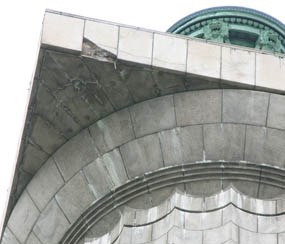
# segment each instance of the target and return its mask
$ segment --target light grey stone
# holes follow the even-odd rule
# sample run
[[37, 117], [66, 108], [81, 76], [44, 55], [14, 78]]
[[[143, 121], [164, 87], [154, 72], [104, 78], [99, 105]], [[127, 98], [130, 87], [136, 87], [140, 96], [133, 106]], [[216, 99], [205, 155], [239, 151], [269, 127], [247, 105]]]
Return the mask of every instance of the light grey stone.
[[241, 227], [250, 231], [257, 232], [257, 224], [258, 226], [257, 219], [257, 215], [249, 213], [239, 209], [232, 205], [230, 205], [223, 209], [223, 222], [224, 224], [232, 222], [233, 223], [240, 227]]
[[88, 186], [82, 172], [79, 172], [57, 193], [55, 197], [61, 208], [71, 223], [73, 223], [82, 213], [95, 199], [95, 198]]
[[52, 199], [47, 206], [41, 214], [40, 217], [34, 227], [33, 231], [37, 237], [43, 244], [58, 243], [61, 239], [70, 226], [70, 224], [61, 210], [58, 205], [55, 199]]
[[174, 220], [174, 216], [173, 212], [169, 214], [153, 224], [152, 225], [152, 239], [154, 240], [159, 238], [168, 232], [172, 228]]
[[177, 125], [180, 126], [190, 125], [197, 124], [212, 123], [221, 122], [221, 102], [222, 94], [220, 90], [207, 90], [205, 91], [196, 91], [177, 94], [174, 95], [175, 110], [176, 110]]
[[273, 165], [281, 167], [285, 166], [284, 162], [285, 160], [285, 150], [284, 152], [285, 144], [285, 132], [280, 130], [265, 128], [266, 127], [247, 126], [246, 138], [245, 155], [245, 160], [257, 163], [264, 163]]
[[127, 142], [134, 138], [134, 134], [133, 132], [132, 125], [129, 113], [127, 109], [126, 109], [116, 112], [105, 118], [90, 126], [90, 131], [93, 138], [96, 146], [100, 152], [102, 154], [113, 149], [114, 148]]
[[284, 95], [270, 94], [270, 100], [268, 114], [267, 126], [270, 127], [280, 129], [285, 129], [285, 108], [284, 110], [285, 103], [285, 99]]
[[207, 160], [243, 160], [244, 149], [245, 133], [245, 125], [227, 124], [214, 124], [212, 125], [204, 125], [204, 136], [205, 156]]
[[277, 235], [275, 234], [265, 234], [248, 231], [241, 228], [239, 234], [240, 232], [239, 244], [247, 244], [251, 243], [258, 244], [277, 244]]
[[122, 155], [123, 160], [126, 167], [127, 172], [130, 178], [141, 175], [147, 172], [153, 171], [162, 167], [163, 165], [162, 155], [160, 145], [159, 139], [157, 135], [149, 135], [135, 140], [125, 144], [122, 146], [120, 148]]
[[244, 123], [242, 124], [260, 125], [265, 126], [266, 122], [269, 94], [267, 93], [254, 91], [242, 90], [223, 90], [223, 122]]
[[114, 185], [106, 168], [102, 159], [98, 158], [93, 162], [86, 166], [83, 170], [84, 173], [88, 181], [89, 185], [97, 199], [104, 195], [108, 193], [114, 186]]
[[185, 212], [185, 228], [189, 230], [206, 230], [212, 228], [216, 228], [222, 225], [222, 217], [221, 219], [222, 214], [222, 210], [216, 210], [218, 211], [199, 213], [195, 213]]
[[186, 192], [191, 195], [202, 196], [210, 196], [221, 191], [223, 187], [222, 180], [208, 180], [206, 181], [195, 181], [187, 183], [185, 183]]
[[54, 154], [54, 158], [63, 176], [66, 181], [70, 179], [74, 175], [82, 168], [89, 163], [96, 159], [98, 154], [97, 154], [94, 143], [87, 129], [86, 129], [71, 139], [65, 144]]
[[33, 232], [31, 232], [26, 242], [28, 244], [42, 244], [39, 240], [35, 235]]
[[197, 244], [201, 244], [202, 242], [203, 237], [202, 236], [202, 231], [191, 231], [175, 227], [174, 227], [169, 231], [168, 236], [168, 242], [164, 242], [170, 244], [182, 244], [186, 243]]
[[20, 243], [9, 229], [10, 228], [6, 227], [4, 233], [3, 232], [2, 242], [0, 243], [5, 244], [20, 244]]
[[285, 199], [278, 199], [277, 202], [277, 213], [280, 213], [285, 212]]
[[284, 215], [270, 216], [258, 216], [258, 231], [262, 233], [278, 233], [285, 232], [285, 224], [284, 226], [285, 220], [285, 215], [283, 214]]
[[153, 133], [159, 131], [175, 127], [175, 117], [173, 101], [173, 96], [165, 96], [134, 105], [130, 109], [130, 111], [134, 128], [135, 133], [138, 138], [144, 135]]
[[60, 188], [64, 183], [64, 181], [61, 176], [52, 158], [50, 158], [42, 167], [38, 172], [33, 178], [27, 187], [27, 190], [35, 203], [40, 210], [43, 210], [46, 205], [50, 200], [53, 196]]
[[[223, 180], [223, 188], [225, 188], [229, 186], [229, 185], [233, 185], [238, 191], [248, 196], [250, 196], [256, 198], [258, 193], [259, 183], [246, 181], [247, 180]], [[249, 186], [250, 183], [250, 188]]]
[[33, 226], [39, 215], [39, 211], [36, 207], [35, 205], [26, 191], [24, 191], [21, 196], [16, 205], [10, 217], [7, 225], [12, 232], [21, 243], [24, 243], [28, 236]]
[[163, 155], [165, 165], [182, 164], [186, 162], [201, 161], [203, 158], [203, 145], [202, 130], [202, 126], [189, 126], [181, 128], [180, 127], [170, 130], [163, 131], [159, 133], [159, 138], [160, 138]]
[[132, 241], [129, 243], [135, 244], [139, 244], [151, 241], [151, 235], [152, 227], [151, 225], [147, 225], [145, 226], [140, 226], [135, 228], [131, 228], [132, 232]]
[[276, 243], [281, 244], [285, 244], [285, 233], [280, 233], [278, 236], [278, 242]]

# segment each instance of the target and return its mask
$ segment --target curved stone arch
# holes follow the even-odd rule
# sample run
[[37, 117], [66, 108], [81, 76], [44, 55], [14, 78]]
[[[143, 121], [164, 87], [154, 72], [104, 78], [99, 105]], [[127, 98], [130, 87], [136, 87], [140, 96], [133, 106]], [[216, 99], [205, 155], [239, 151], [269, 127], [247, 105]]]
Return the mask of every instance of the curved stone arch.
[[[38, 239], [38, 243], [51, 243], [59, 241], [70, 226], [77, 220], [80, 215], [98, 199], [103, 197], [114, 188], [118, 187], [131, 179], [139, 180], [141, 175], [173, 165], [180, 167], [186, 163], [203, 162], [227, 161], [237, 161], [244, 160], [256, 163], [266, 163], [283, 168], [285, 155], [283, 148], [285, 144], [285, 137], [282, 107], [285, 102], [284, 98], [278, 95], [261, 92], [242, 90], [207, 90], [174, 94], [149, 100], [119, 111], [97, 122], [77, 135], [60, 148], [44, 165], [27, 187], [19, 200], [10, 217], [6, 233], [6, 241], [9, 235], [19, 243], [31, 243], [31, 238]], [[51, 237], [46, 233], [41, 233], [51, 219], [47, 217], [54, 217], [58, 225], [62, 224]], [[267, 175], [261, 175], [264, 169], [255, 177], [259, 179], [258, 187], [266, 188], [269, 184], [264, 185], [262, 180], [267, 181]], [[280, 181], [276, 186], [274, 179], [269, 177], [275, 189], [279, 189], [276, 194], [283, 192], [284, 181]], [[282, 174], [278, 177], [282, 179]]]

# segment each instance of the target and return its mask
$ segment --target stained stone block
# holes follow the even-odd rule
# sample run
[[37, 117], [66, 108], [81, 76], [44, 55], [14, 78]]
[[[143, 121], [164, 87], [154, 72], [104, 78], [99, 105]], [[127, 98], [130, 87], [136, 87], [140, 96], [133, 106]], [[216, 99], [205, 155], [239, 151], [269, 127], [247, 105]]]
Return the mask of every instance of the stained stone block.
[[202, 231], [191, 231], [183, 229], [177, 228], [178, 227], [174, 227], [169, 231], [168, 236], [168, 242], [166, 242], [164, 243], [173, 244], [171, 243], [180, 244], [188, 243], [195, 244], [201, 244], [202, 242], [203, 237], [202, 236]]
[[202, 130], [202, 126], [186, 126], [188, 127], [177, 128], [170, 130], [163, 131], [159, 133], [159, 138], [160, 138], [164, 161], [165, 165], [184, 164], [182, 163], [201, 160], [203, 159], [203, 153]]
[[247, 244], [251, 243], [260, 244], [277, 244], [277, 235], [275, 234], [267, 234], [257, 233], [245, 230], [241, 228], [239, 230], [240, 236], [239, 240], [239, 244]]
[[245, 160], [258, 163], [264, 163], [273, 165], [281, 167], [284, 167], [285, 151], [284, 152], [285, 144], [285, 132], [280, 130], [265, 128], [266, 127], [247, 126], [246, 138], [245, 155]]
[[187, 73], [219, 79], [220, 77], [221, 54], [221, 47], [218, 45], [212, 45], [212, 44], [200, 41], [188, 40], [188, 46], [187, 69]]
[[132, 127], [130, 115], [127, 109], [125, 109], [118, 112], [116, 112], [105, 118], [101, 120], [89, 127], [90, 128], [90, 132], [95, 142], [95, 144], [101, 154], [102, 154], [108, 151], [133, 139], [134, 135]]
[[115, 25], [94, 21], [90, 21], [86, 20], [85, 24], [84, 33], [84, 38], [85, 38], [92, 42], [100, 48], [101, 48], [116, 55], [117, 55], [118, 37], [118, 33], [119, 27]]
[[237, 82], [242, 84], [251, 85], [251, 86], [255, 85], [255, 52], [251, 51], [234, 48], [224, 47], [222, 47], [221, 79], [230, 81], [231, 82]]
[[64, 145], [54, 154], [54, 158], [63, 176], [66, 181], [70, 179], [77, 172], [84, 166], [92, 161], [97, 158], [97, 154], [94, 143], [87, 129], [82, 131], [76, 136], [71, 139]]
[[67, 217], [72, 224], [80, 215], [95, 199], [94, 195], [93, 194], [89, 188], [85, 179], [82, 173], [83, 172], [80, 172], [74, 176], [55, 196], [57, 201]]
[[283, 214], [284, 215], [270, 216], [258, 216], [258, 231], [262, 233], [278, 233], [285, 232], [285, 224], [284, 226], [285, 220], [285, 215]]
[[106, 168], [102, 159], [98, 158], [93, 162], [86, 166], [83, 170], [84, 173], [88, 181], [89, 185], [93, 192], [97, 199], [104, 195], [108, 193], [114, 186], [114, 185]]
[[56, 200], [52, 199], [47, 206], [41, 214], [41, 215], [34, 227], [33, 231], [37, 237], [43, 244], [54, 243], [59, 243], [62, 237], [68, 229], [70, 226], [70, 224], [63, 213], [62, 212], [57, 203]]
[[242, 90], [223, 90], [223, 122], [243, 123], [245, 124], [260, 125], [265, 126], [267, 113], [269, 95], [268, 93], [252, 91]]
[[223, 209], [223, 222], [224, 224], [232, 222], [240, 227], [241, 227], [250, 231], [257, 232], [257, 215], [246, 212], [243, 211], [237, 208], [232, 205], [230, 205]]
[[27, 190], [35, 203], [40, 210], [43, 210], [46, 205], [50, 200], [53, 196], [60, 188], [64, 183], [64, 182], [52, 158], [50, 158], [43, 166], [33, 178], [27, 187]]
[[171, 69], [184, 72], [186, 71], [186, 67], [187, 45], [187, 40], [183, 38], [178, 38], [172, 35], [168, 35], [155, 33], [154, 35], [153, 58], [152, 65], [154, 66], [161, 67], [167, 69]]
[[205, 152], [205, 156], [207, 160], [243, 160], [244, 147], [245, 135], [245, 125], [227, 124], [215, 124], [213, 125], [204, 125], [204, 136]]
[[77, 18], [46, 12], [43, 24], [42, 38], [41, 42], [43, 44], [62, 48], [66, 49], [70, 49], [76, 51], [81, 51], [84, 25], [84, 20]]
[[266, 54], [256, 53], [256, 86], [283, 91], [285, 90], [285, 61], [283, 57], [279, 57], [271, 54]]
[[267, 126], [270, 127], [271, 127], [284, 130], [285, 128], [285, 112], [284, 108], [285, 104], [285, 98], [283, 95], [271, 94], [270, 95], [270, 100], [268, 114]]
[[135, 176], [142, 175], [143, 173], [152, 171], [163, 167], [162, 155], [159, 140], [157, 135], [149, 135], [133, 141], [127, 143], [120, 147], [120, 152], [121, 150], [123, 160], [126, 167], [127, 172], [130, 178]]
[[220, 90], [209, 90], [205, 91], [198, 91], [182, 93], [174, 95], [175, 110], [176, 110], [177, 125], [180, 126], [209, 123], [214, 123], [221, 122], [221, 108], [222, 94]]
[[21, 196], [16, 205], [10, 217], [7, 225], [12, 232], [21, 243], [24, 243], [28, 236], [33, 226], [39, 215], [39, 211], [34, 204], [30, 197], [26, 191], [24, 191]]
[[216, 228], [222, 225], [222, 217], [221, 219], [222, 214], [222, 210], [219, 210], [211, 212], [195, 213], [185, 212], [185, 228], [188, 230], [206, 230], [212, 228]]
[[3, 232], [2, 242], [0, 243], [5, 244], [20, 244], [20, 243], [9, 229], [10, 228], [6, 227], [4, 233]]
[[173, 96], [165, 96], [134, 105], [130, 109], [130, 111], [134, 128], [135, 133], [138, 138], [144, 135], [153, 133], [158, 131], [175, 127], [175, 117], [173, 101]]
[[39, 240], [35, 235], [33, 232], [31, 232], [26, 242], [26, 243], [31, 244], [42, 244]]
[[122, 27], [120, 27], [119, 42], [118, 58], [124, 60], [150, 65], [151, 63], [152, 53], [153, 37], [153, 33], [145, 31], [132, 28]]
[[233, 223], [229, 223], [221, 227], [204, 231], [203, 236], [203, 244], [217, 244], [224, 243], [229, 240], [234, 240], [232, 241], [238, 242], [238, 227], [232, 224]]

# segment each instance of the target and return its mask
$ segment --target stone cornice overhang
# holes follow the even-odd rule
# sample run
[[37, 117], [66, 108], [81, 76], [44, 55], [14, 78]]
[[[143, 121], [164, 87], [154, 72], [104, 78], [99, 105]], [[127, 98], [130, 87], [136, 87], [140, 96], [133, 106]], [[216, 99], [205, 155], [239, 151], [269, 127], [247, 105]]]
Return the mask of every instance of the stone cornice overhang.
[[285, 65], [284, 56], [233, 46], [217, 44], [175, 35], [122, 25], [47, 10], [43, 23], [43, 28], [38, 60], [33, 82], [19, 154], [6, 219], [7, 220], [11, 210], [24, 188], [39, 168], [57, 149], [80, 131], [96, 121], [116, 111], [135, 103], [159, 96], [190, 90], [221, 88], [238, 88], [269, 91], [284, 94], [285, 90]]

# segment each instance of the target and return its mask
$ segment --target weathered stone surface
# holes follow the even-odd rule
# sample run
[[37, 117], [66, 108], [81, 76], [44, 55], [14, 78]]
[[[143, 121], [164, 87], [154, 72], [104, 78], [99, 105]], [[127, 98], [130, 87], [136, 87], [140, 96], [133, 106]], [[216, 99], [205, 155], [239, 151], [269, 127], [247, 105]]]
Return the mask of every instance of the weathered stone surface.
[[115, 25], [101, 22], [89, 21], [87, 20], [85, 23], [84, 34], [84, 38], [85, 38], [94, 43], [96, 46], [114, 54], [115, 55], [117, 55], [118, 37], [118, 33], [119, 27]]
[[120, 27], [119, 38], [119, 43], [118, 58], [124, 60], [136, 62], [149, 65], [151, 64], [152, 54], [153, 37], [153, 33], [135, 29], [134, 28]]
[[73, 223], [80, 215], [95, 199], [95, 198], [88, 186], [86, 181], [82, 173], [83, 172], [80, 172], [74, 176], [56, 195], [56, 199], [59, 204], [61, 209], [62, 209], [69, 220], [69, 221]]
[[242, 244], [247, 244], [251, 243], [262, 244], [264, 243], [269, 244], [277, 244], [277, 235], [275, 234], [266, 234], [251, 232], [240, 228], [239, 236], [240, 234], [239, 243]]
[[42, 244], [39, 240], [35, 235], [33, 232], [31, 232], [26, 242], [26, 243], [31, 244]]
[[98, 154], [96, 151], [94, 142], [89, 133], [87, 129], [86, 129], [70, 140], [64, 145], [54, 154], [54, 158], [63, 176], [66, 181], [68, 180], [82, 168], [82, 167], [96, 159]]
[[226, 47], [222, 47], [221, 78], [221, 79], [230, 81], [231, 82], [236, 82], [252, 86], [255, 85], [255, 53], [247, 50], [237, 49], [239, 48]]
[[177, 128], [170, 130], [163, 131], [159, 133], [159, 138], [160, 138], [163, 156], [164, 162], [166, 166], [171, 165], [178, 164], [182, 164], [186, 162], [197, 161], [203, 159], [203, 147], [202, 130], [202, 126], [186, 126], [188, 127]]
[[35, 205], [26, 191], [24, 191], [17, 203], [10, 217], [7, 225], [12, 232], [21, 243], [24, 243], [28, 236], [35, 222], [39, 215], [39, 211]]
[[182, 93], [174, 95], [174, 101], [176, 113], [177, 123], [178, 126], [190, 125], [197, 124], [221, 122], [221, 102], [222, 94], [220, 90], [209, 90], [207, 91], [199, 91]]
[[154, 66], [161, 67], [167, 69], [171, 69], [184, 72], [186, 71], [186, 67], [187, 45], [187, 40], [183, 38], [178, 38], [174, 36], [155, 33], [154, 36], [153, 52], [153, 56], [152, 65]]
[[284, 227], [285, 219], [285, 215], [283, 214], [284, 215], [274, 216], [258, 216], [258, 231], [262, 233], [278, 233], [285, 232], [285, 225]]
[[76, 51], [81, 51], [83, 34], [84, 24], [84, 20], [82, 19], [66, 16], [48, 12], [46, 12], [43, 24], [42, 38], [41, 42], [43, 44], [62, 48], [66, 49], [70, 49]]
[[202, 243], [202, 239], [203, 239], [202, 235], [202, 231], [195, 231], [183, 230], [179, 228], [175, 227], [174, 227], [169, 231], [168, 236], [168, 243], [182, 244], [186, 242], [187, 240], [187, 243], [199, 244]]
[[35, 203], [40, 210], [43, 210], [46, 205], [50, 200], [53, 196], [60, 188], [64, 183], [64, 181], [61, 176], [52, 158], [50, 158], [33, 178], [27, 187], [27, 190]]
[[268, 111], [268, 115], [267, 126], [270, 127], [271, 127], [284, 130], [285, 128], [285, 112], [284, 108], [285, 102], [285, 98], [283, 95], [271, 94], [270, 95], [270, 101]]
[[10, 228], [6, 227], [4, 233], [3, 232], [2, 242], [0, 243], [5, 244], [20, 244], [19, 242], [13, 234], [9, 229]]
[[141, 175], [146, 172], [152, 171], [158, 169], [163, 166], [163, 163], [161, 150], [158, 135], [149, 135], [122, 145], [120, 148], [122, 155], [123, 160], [129, 177], [133, 177], [136, 176]]
[[101, 120], [89, 127], [92, 136], [94, 140], [96, 146], [101, 154], [109, 151], [116, 147], [125, 143], [133, 139], [134, 138], [134, 134], [131, 121], [130, 115], [128, 109], [124, 109], [109, 116]]
[[200, 213], [193, 213], [185, 212], [185, 228], [189, 230], [204, 230], [212, 228], [216, 228], [222, 225], [222, 219], [221, 217], [222, 211], [220, 210], [212, 212], [206, 212], [202, 214]]
[[33, 231], [37, 237], [43, 244], [58, 243], [61, 239], [61, 238], [70, 226], [70, 225], [69, 221], [68, 221], [55, 200], [53, 198], [53, 200], [49, 202], [49, 203], [43, 212], [42, 212], [40, 217], [34, 227]]
[[175, 115], [173, 101], [173, 96], [166, 96], [158, 98], [152, 100], [146, 101], [142, 103], [134, 105], [130, 109], [132, 120], [136, 137], [140, 137], [144, 135], [150, 134], [158, 131], [175, 127]]
[[209, 196], [214, 194], [215, 193], [220, 192], [223, 186], [222, 184], [222, 180], [209, 180], [205, 181], [199, 181], [187, 183], [185, 183], [186, 192], [192, 195], [203, 196]]
[[247, 126], [246, 137], [245, 156], [245, 160], [258, 163], [263, 163], [275, 165], [280, 167], [284, 167], [285, 151], [284, 152], [285, 144], [285, 133], [279, 130], [262, 127], [252, 126]]
[[260, 125], [265, 126], [266, 122], [268, 103], [269, 95], [268, 93], [252, 91], [242, 90], [223, 90], [223, 122], [244, 123], [242, 124]]
[[214, 124], [212, 125], [204, 125], [204, 134], [205, 152], [205, 156], [207, 160], [242, 160], [244, 152], [245, 130], [245, 125], [227, 124]]

